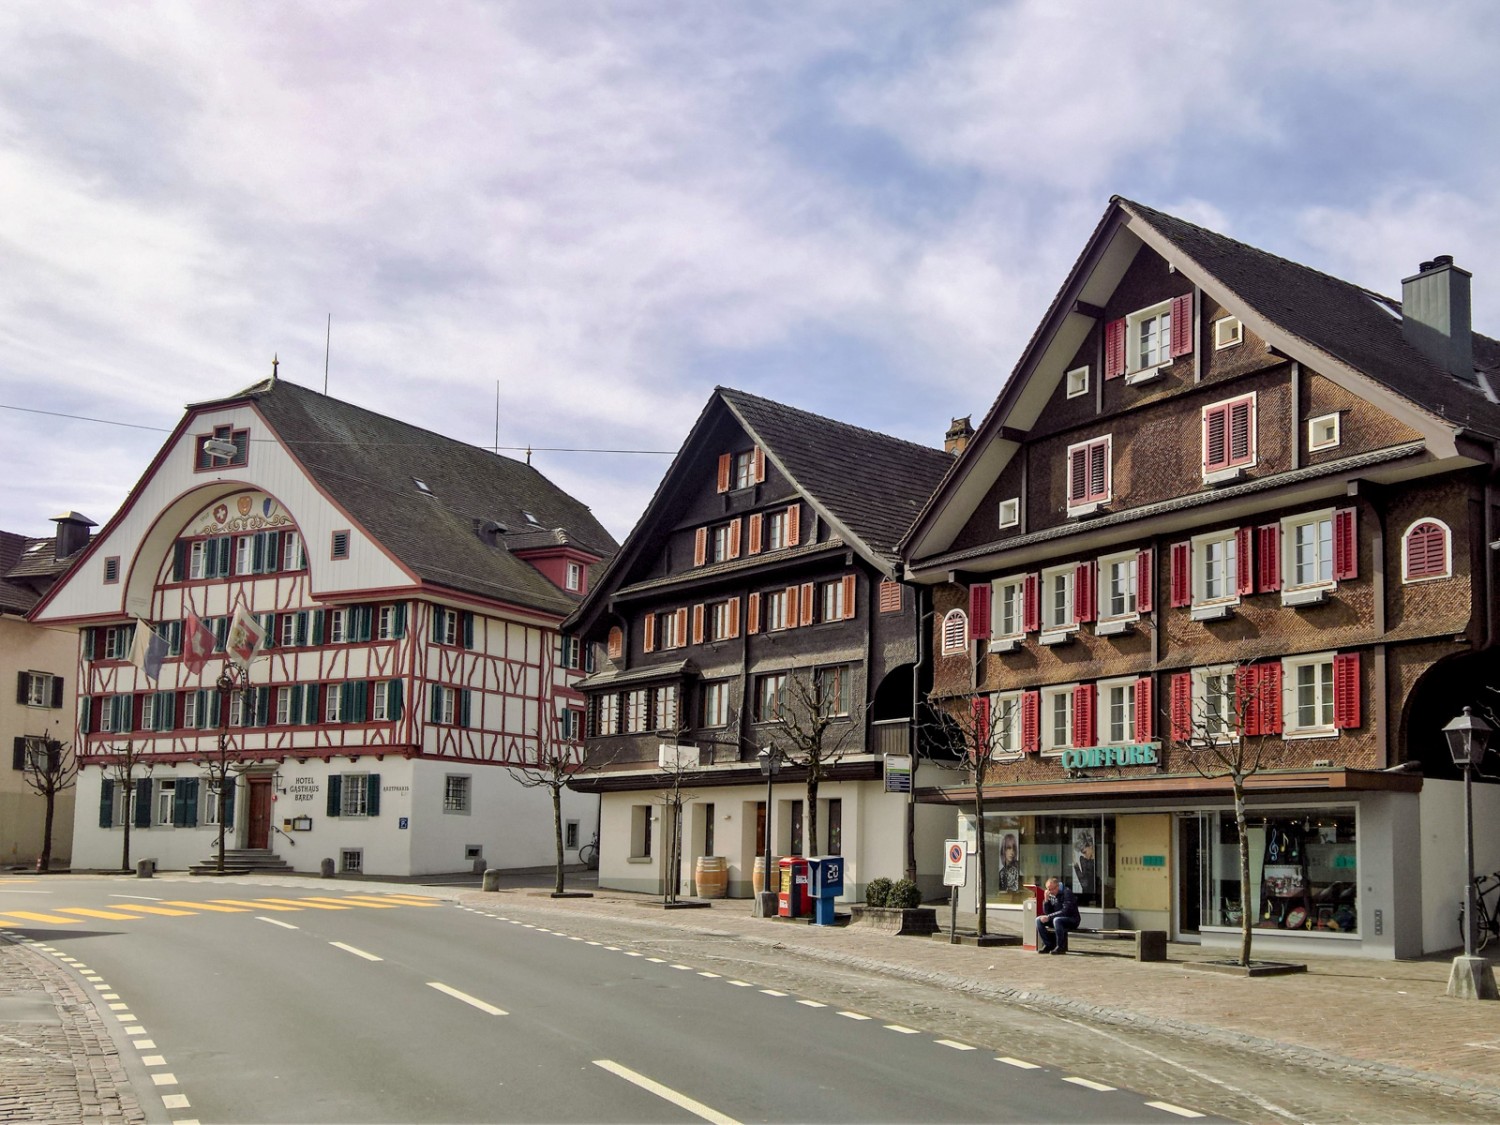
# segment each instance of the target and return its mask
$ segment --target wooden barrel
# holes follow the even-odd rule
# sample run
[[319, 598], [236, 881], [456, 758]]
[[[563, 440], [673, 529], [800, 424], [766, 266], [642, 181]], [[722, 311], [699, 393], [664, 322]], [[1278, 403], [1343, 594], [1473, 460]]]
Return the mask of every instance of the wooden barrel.
[[779, 870], [779, 857], [772, 856], [770, 860], [773, 875], [768, 887], [764, 875], [765, 857], [758, 855], [754, 861], [752, 876], [752, 891], [757, 894], [767, 890], [776, 890]]
[[698, 897], [708, 899], [724, 898], [727, 892], [728, 872], [727, 860], [723, 857], [715, 856], [701, 856], [697, 858], [695, 877]]

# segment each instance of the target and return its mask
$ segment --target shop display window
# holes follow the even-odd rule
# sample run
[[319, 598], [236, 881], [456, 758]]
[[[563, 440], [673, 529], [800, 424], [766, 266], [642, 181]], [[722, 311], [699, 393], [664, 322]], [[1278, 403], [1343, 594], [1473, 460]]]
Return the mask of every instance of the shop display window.
[[[1358, 934], [1356, 820], [1354, 813], [1310, 812], [1273, 810], [1255, 813], [1247, 823], [1252, 894], [1249, 899], [1256, 929]], [[1243, 902], [1239, 872], [1238, 830], [1232, 813], [1218, 813], [1211, 859], [1214, 901], [1203, 914], [1219, 926], [1234, 927], [1241, 925]]]
[[986, 815], [985, 838], [988, 900], [1000, 904], [1017, 904], [1025, 901], [1027, 884], [1040, 884], [1054, 875], [1074, 890], [1080, 906], [1113, 908], [1115, 880], [1114, 816], [1010, 816]]

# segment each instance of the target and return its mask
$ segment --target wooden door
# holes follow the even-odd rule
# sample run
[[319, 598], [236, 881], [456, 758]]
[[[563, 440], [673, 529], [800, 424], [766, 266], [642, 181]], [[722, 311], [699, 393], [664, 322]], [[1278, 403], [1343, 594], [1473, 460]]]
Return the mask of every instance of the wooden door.
[[256, 849], [269, 848], [270, 831], [272, 811], [272, 779], [268, 777], [252, 777], [248, 779], [249, 792], [246, 847]]

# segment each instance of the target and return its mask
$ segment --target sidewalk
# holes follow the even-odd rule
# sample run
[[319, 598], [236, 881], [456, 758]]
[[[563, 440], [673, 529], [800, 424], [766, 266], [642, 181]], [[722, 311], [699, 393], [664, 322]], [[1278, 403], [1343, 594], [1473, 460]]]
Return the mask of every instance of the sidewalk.
[[[1308, 955], [1306, 973], [1252, 979], [1193, 968], [1195, 964], [1225, 956], [1190, 944], [1169, 944], [1166, 963], [1142, 963], [1110, 951], [1043, 958], [1018, 946], [985, 947], [949, 943], [945, 938], [897, 936], [866, 927], [817, 927], [798, 921], [754, 919], [749, 900], [715, 900], [709, 909], [667, 911], [657, 898], [605, 890], [593, 898], [554, 900], [538, 892], [502, 885], [501, 892], [458, 891], [461, 904], [492, 909], [502, 900], [521, 908], [606, 917], [698, 931], [710, 928], [832, 964], [922, 982], [1040, 1010], [1126, 1027], [1147, 1027], [1258, 1054], [1268, 1059], [1445, 1091], [1500, 1110], [1500, 1003], [1455, 1000], [1445, 996], [1451, 957], [1400, 962]], [[586, 882], [570, 875], [569, 889], [583, 889]], [[1079, 943], [1077, 948], [1105, 949], [1104, 943]]]

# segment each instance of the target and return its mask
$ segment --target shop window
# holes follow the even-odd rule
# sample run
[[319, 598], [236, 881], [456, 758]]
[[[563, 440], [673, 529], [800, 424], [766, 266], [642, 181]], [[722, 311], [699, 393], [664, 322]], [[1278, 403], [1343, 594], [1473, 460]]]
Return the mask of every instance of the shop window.
[[1027, 884], [1041, 884], [1047, 877], [1056, 876], [1073, 889], [1081, 907], [1115, 909], [1115, 818], [1111, 816], [1006, 816], [987, 814], [985, 820], [985, 845], [990, 884], [986, 890], [991, 902], [1018, 905], [1028, 897]]
[[[1335, 934], [1358, 934], [1356, 818], [1352, 812], [1272, 810], [1256, 813], [1246, 822], [1250, 859], [1252, 925], [1255, 929]], [[1205, 903], [1203, 916], [1212, 925], [1237, 928], [1241, 923], [1244, 904], [1239, 877], [1239, 836], [1233, 813], [1220, 812], [1211, 859], [1211, 902]]]

